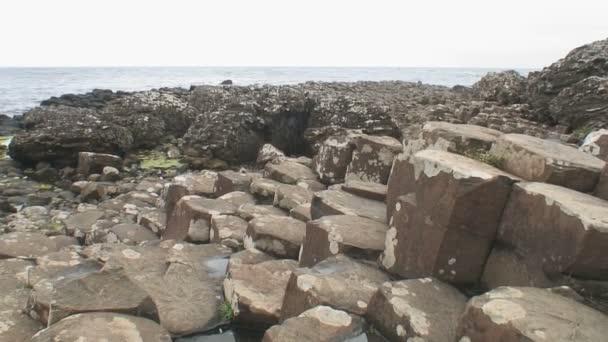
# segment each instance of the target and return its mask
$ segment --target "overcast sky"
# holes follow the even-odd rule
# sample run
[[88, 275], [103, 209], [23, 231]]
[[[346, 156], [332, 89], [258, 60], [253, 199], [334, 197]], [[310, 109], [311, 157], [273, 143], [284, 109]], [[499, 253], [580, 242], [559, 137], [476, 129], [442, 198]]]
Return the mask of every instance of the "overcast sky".
[[608, 0], [321, 0], [98, 0], [0, 0], [0, 66], [398, 66], [461, 67], [542, 67], [560, 58], [573, 48], [591, 41], [608, 38]]

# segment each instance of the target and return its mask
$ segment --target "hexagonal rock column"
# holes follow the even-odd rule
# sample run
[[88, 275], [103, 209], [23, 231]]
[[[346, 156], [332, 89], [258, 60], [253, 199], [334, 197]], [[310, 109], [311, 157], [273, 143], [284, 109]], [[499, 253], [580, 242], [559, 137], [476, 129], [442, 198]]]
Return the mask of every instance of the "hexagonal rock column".
[[410, 157], [398, 174], [399, 182], [393, 181], [390, 186], [399, 188], [405, 195], [399, 197], [394, 205], [385, 242], [385, 250], [381, 257], [381, 265], [390, 272], [406, 277], [416, 277], [433, 276], [445, 281], [456, 284], [474, 284], [479, 278], [495, 237], [498, 226], [515, 177], [488, 165], [459, 155], [437, 150], [423, 150]]
[[246, 204], [239, 207], [237, 211], [238, 216], [248, 221], [258, 217], [269, 216], [288, 216], [285, 211], [272, 205], [258, 205]]
[[343, 182], [345, 178], [347, 168], [352, 159], [353, 151], [355, 147], [353, 143], [354, 135], [340, 135], [330, 137], [322, 143], [317, 154], [313, 159], [312, 169], [316, 172], [322, 182], [326, 184], [334, 184]]
[[250, 187], [250, 192], [257, 197], [272, 203], [275, 195], [276, 190], [279, 186], [283, 184], [277, 181], [271, 179], [263, 178], [257, 178], [252, 181]]
[[223, 200], [232, 204], [236, 207], [246, 204], [256, 204], [256, 200], [254, 196], [247, 192], [239, 191], [234, 191], [223, 195], [217, 198]]
[[211, 220], [210, 242], [220, 244], [235, 249], [243, 248], [243, 240], [245, 236], [248, 224], [247, 221], [237, 216], [229, 215], [214, 215]]
[[267, 164], [264, 170], [264, 177], [272, 179], [287, 184], [295, 184], [301, 180], [316, 180], [317, 178], [316, 174], [308, 167], [294, 161], [287, 160], [279, 161], [276, 163], [272, 162]]
[[186, 240], [205, 242], [209, 241], [209, 233], [210, 221], [213, 215], [227, 215], [236, 214], [236, 207], [225, 201], [218, 199], [208, 199], [198, 196], [192, 195], [182, 197], [177, 204], [170, 218], [166, 229], [163, 233], [163, 239]]
[[339, 190], [323, 190], [315, 193], [311, 205], [311, 215], [312, 219], [317, 219], [324, 216], [335, 215], [353, 215], [371, 219], [378, 222], [386, 223], [386, 207], [385, 203], [361, 197]]
[[194, 174], [190, 173], [177, 176], [173, 179], [172, 183], [167, 186], [164, 192], [165, 202], [165, 210], [167, 214], [167, 223], [172, 214], [175, 206], [182, 197], [189, 195], [198, 195], [207, 196], [212, 195], [216, 192], [217, 173], [213, 172], [204, 172], [200, 174]]
[[87, 176], [91, 174], [101, 174], [104, 167], [108, 166], [113, 167], [121, 171], [123, 166], [123, 161], [120, 157], [115, 155], [98, 153], [86, 152], [80, 152], [78, 155], [78, 163], [77, 172], [82, 175]]
[[353, 153], [352, 159], [346, 171], [346, 180], [358, 180], [386, 184], [392, 167], [394, 157], [403, 151], [402, 143], [394, 138], [386, 136], [377, 136], [359, 135], [355, 140], [356, 147]]
[[483, 295], [474, 297], [468, 302], [466, 309], [459, 322], [457, 338], [461, 341], [479, 342], [494, 341], [514, 342], [523, 341], [532, 341], [536, 342], [551, 341], [560, 342], [575, 341], [580, 342], [605, 341], [608, 334], [608, 316], [586, 306], [574, 300], [552, 292], [548, 290], [528, 287], [500, 287]]
[[133, 316], [114, 313], [95, 312], [97, 313], [87, 313], [70, 316], [47, 328], [39, 332], [32, 338], [31, 342], [66, 341], [76, 341], [80, 340], [87, 341], [128, 341], [132, 337], [139, 341], [154, 342], [172, 342], [170, 334], [163, 328], [155, 322], [151, 320]]
[[608, 129], [601, 129], [588, 134], [583, 143], [578, 149], [582, 151], [598, 158], [605, 161], [608, 161]]
[[513, 248], [531, 263], [538, 263], [549, 276], [560, 273], [583, 279], [608, 280], [608, 256], [605, 252], [608, 248], [608, 202], [576, 191], [545, 183], [520, 183], [515, 186], [505, 210], [498, 234], [499, 241]]
[[244, 241], [245, 248], [250, 249], [254, 248], [276, 256], [282, 258], [298, 259], [300, 248], [306, 233], [306, 224], [299, 220], [290, 217], [274, 216], [261, 216], [250, 221]]
[[503, 159], [502, 168], [506, 171], [529, 181], [542, 182], [559, 185], [583, 192], [592, 192], [598, 181], [599, 175], [606, 163], [601, 160], [567, 145], [520, 134], [507, 134], [500, 137], [496, 142], [491, 151], [495, 155]]
[[434, 149], [446, 151], [459, 154], [465, 154], [469, 152], [490, 150], [493, 144], [503, 133], [499, 131], [485, 127], [475, 125], [463, 124], [455, 124], [444, 122], [427, 122], [423, 127], [420, 138], [422, 140], [421, 146], [426, 149]]
[[383, 184], [379, 183], [371, 182], [365, 182], [353, 180], [349, 180], [342, 186], [342, 190], [360, 197], [373, 200], [385, 202], [386, 198], [387, 190], [387, 186]]
[[268, 326], [278, 323], [286, 287], [288, 281], [292, 271], [297, 267], [297, 262], [293, 260], [271, 260], [259, 263], [251, 264], [234, 263], [230, 267], [227, 277], [224, 281], [224, 295], [227, 301], [231, 304], [235, 321], [241, 324], [250, 324], [256, 326]]
[[361, 217], [349, 215], [334, 215], [323, 217], [306, 223], [306, 234], [300, 258], [300, 265], [304, 267], [310, 267], [331, 256], [339, 254], [343, 254], [362, 259], [372, 260], [376, 260], [384, 248], [385, 237], [388, 227], [384, 224], [376, 221]]
[[289, 210], [293, 209], [300, 205], [310, 203], [313, 197], [313, 192], [297, 185], [289, 185], [285, 184], [277, 187], [275, 194], [274, 201], [274, 205]]
[[215, 196], [219, 197], [226, 194], [231, 192], [238, 191], [249, 192], [250, 185], [253, 178], [259, 177], [261, 175], [257, 174], [245, 173], [229, 170], [218, 173], [218, 179], [216, 185], [216, 189]]
[[433, 342], [456, 341], [456, 331], [458, 319], [464, 310], [466, 303], [466, 297], [453, 287], [433, 278], [421, 278], [384, 283], [377, 291], [369, 303], [366, 318], [372, 325], [391, 341], [426, 341]]
[[[262, 342], [290, 342], [313, 341], [356, 341], [357, 337], [363, 335], [366, 327], [365, 321], [361, 317], [349, 314], [346, 312], [334, 309], [328, 306], [318, 306], [304, 312], [297, 317], [291, 318], [279, 325], [276, 325], [267, 330], [263, 338]], [[363, 341], [368, 341], [364, 336]]]
[[324, 260], [310, 268], [299, 268], [294, 270], [288, 283], [282, 309], [281, 320], [297, 316], [303, 312], [318, 305], [326, 305], [358, 315], [364, 315], [367, 310], [369, 301], [381, 284], [389, 280], [388, 274], [379, 270], [375, 263], [353, 259], [343, 255], [337, 255]]

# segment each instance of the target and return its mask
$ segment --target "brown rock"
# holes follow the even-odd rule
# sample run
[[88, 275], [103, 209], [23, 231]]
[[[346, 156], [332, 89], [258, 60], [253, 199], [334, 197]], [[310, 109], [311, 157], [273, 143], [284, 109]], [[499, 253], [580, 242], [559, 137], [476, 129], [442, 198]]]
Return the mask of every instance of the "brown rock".
[[426, 149], [434, 149], [446, 151], [459, 154], [464, 154], [481, 150], [489, 151], [496, 139], [503, 134], [499, 131], [489, 128], [475, 125], [463, 124], [454, 124], [446, 122], [427, 122], [424, 126], [421, 135], [421, 145]]
[[281, 311], [286, 286], [292, 271], [297, 267], [297, 262], [293, 260], [272, 260], [254, 264], [232, 264], [227, 277], [224, 281], [224, 294], [227, 301], [231, 304], [235, 321], [242, 324], [251, 324], [258, 327], [262, 325], [269, 326], [278, 323]]
[[608, 161], [608, 130], [604, 129], [600, 129], [600, 130], [592, 132], [588, 134], [583, 143], [578, 150], [580, 150], [604, 161]]
[[237, 267], [241, 265], [249, 265], [258, 264], [266, 261], [275, 260], [275, 258], [256, 249], [247, 249], [249, 250], [244, 250], [234, 253], [230, 256], [229, 262], [227, 268], [228, 272], [233, 267]]
[[386, 198], [387, 190], [387, 186], [383, 184], [371, 182], [365, 182], [354, 180], [349, 180], [342, 186], [342, 190], [360, 197], [373, 200], [385, 202]]
[[393, 208], [385, 243], [385, 250], [381, 257], [382, 266], [390, 272], [406, 277], [418, 277], [433, 276], [445, 281], [456, 284], [468, 284], [475, 283], [481, 275], [485, 261], [490, 251], [502, 213], [510, 192], [514, 177], [488, 165], [459, 155], [437, 150], [424, 150], [410, 157], [399, 170], [399, 174], [393, 173], [400, 181], [391, 182], [390, 187], [397, 187], [404, 195], [398, 198]]
[[82, 175], [87, 176], [91, 174], [102, 174], [104, 167], [109, 166], [121, 170], [123, 166], [123, 162], [121, 158], [115, 155], [98, 153], [86, 152], [79, 152], [78, 155], [78, 165], [77, 172]]
[[471, 342], [500, 341], [510, 342], [523, 341], [532, 341], [536, 342], [547, 341], [563, 342], [570, 341], [603, 341], [608, 333], [608, 320], [607, 316], [569, 298], [556, 294], [544, 289], [525, 287], [500, 287], [483, 295], [474, 297], [468, 302], [466, 309], [459, 322], [457, 338]]
[[390, 173], [394, 157], [403, 151], [402, 144], [394, 138], [386, 136], [377, 136], [359, 135], [355, 140], [356, 147], [353, 153], [352, 159], [346, 171], [346, 180], [356, 180], [386, 184]]
[[39, 323], [18, 310], [2, 310], [0, 313], [0, 320], [2, 328], [0, 330], [0, 341], [31, 341], [31, 337], [44, 327]]
[[304, 267], [310, 267], [331, 256], [339, 254], [344, 254], [355, 258], [366, 259], [375, 261], [384, 249], [384, 244], [386, 232], [388, 228], [385, 224], [369, 219], [361, 217], [348, 215], [334, 215], [323, 217], [306, 223], [306, 234], [300, 259], [300, 265]]
[[212, 217], [211, 221], [210, 242], [214, 243], [218, 243], [231, 248], [238, 249], [243, 247], [243, 240], [247, 230], [248, 222], [240, 217], [231, 215], [216, 215]]
[[313, 197], [313, 192], [297, 185], [289, 185], [285, 184], [277, 187], [275, 194], [274, 201], [274, 205], [285, 209], [290, 210], [300, 205], [306, 204], [311, 202]]
[[162, 234], [166, 228], [166, 213], [161, 209], [149, 209], [139, 213], [137, 219], [137, 223], [147, 228], [158, 235], [162, 235]]
[[269, 215], [276, 216], [287, 216], [286, 212], [282, 210], [271, 205], [258, 205], [246, 204], [239, 207], [237, 211], [238, 216], [248, 221], [258, 217], [271, 216]]
[[295, 184], [301, 180], [316, 180], [317, 178], [315, 173], [308, 167], [294, 161], [284, 160], [286, 161], [279, 161], [277, 164], [273, 163], [268, 163], [265, 168], [264, 173], [265, 177], [287, 184]]
[[217, 215], [227, 215], [236, 214], [236, 207], [230, 203], [226, 201], [218, 199], [207, 199], [193, 195], [182, 197], [175, 207], [174, 211], [170, 216], [167, 228], [163, 233], [163, 239], [167, 239], [181, 240], [188, 239], [192, 241], [204, 242], [209, 241], [209, 227], [212, 216]]
[[[466, 302], [466, 297], [452, 287], [435, 279], [429, 278], [422, 278], [383, 283], [369, 303], [366, 317], [370, 323], [391, 341], [426, 341], [433, 342], [456, 341], [457, 332], [456, 331], [458, 319], [464, 310]], [[499, 341], [497, 340], [485, 340], [489, 341]]]
[[175, 206], [180, 199], [185, 196], [190, 195], [210, 196], [214, 194], [216, 190], [216, 184], [218, 177], [217, 173], [208, 171], [198, 174], [189, 173], [177, 176], [173, 180], [166, 188], [165, 195], [165, 210], [167, 214], [167, 220], [169, 220]]
[[245, 248], [250, 249], [254, 248], [278, 257], [295, 259], [297, 260], [304, 237], [306, 233], [306, 224], [301, 221], [290, 217], [272, 216], [261, 216], [250, 221], [244, 241]]
[[301, 221], [306, 222], [312, 220], [311, 215], [311, 205], [310, 203], [306, 203], [298, 206], [290, 210], [290, 216]]
[[606, 163], [599, 159], [571, 147], [559, 143], [519, 134], [507, 134], [500, 137], [492, 149], [492, 153], [503, 159], [503, 169], [528, 181], [543, 182], [559, 185], [583, 192], [592, 192], [598, 181], [599, 175]]
[[276, 325], [267, 330], [262, 341], [265, 342], [290, 342], [313, 341], [347, 341], [354, 340], [360, 336], [364, 336], [364, 332], [366, 326], [365, 322], [361, 317], [349, 314], [346, 312], [334, 309], [328, 306], [318, 306], [304, 312], [299, 316], [288, 319], [280, 325]]
[[15, 258], [19, 257], [26, 258], [34, 258], [49, 253], [58, 251], [59, 249], [55, 241], [44, 235], [36, 233], [18, 232], [14, 232], [0, 235], [0, 259], [9, 258]]
[[259, 151], [258, 154], [256, 162], [259, 165], [264, 165], [268, 162], [273, 160], [274, 159], [282, 157], [285, 157], [285, 154], [280, 150], [271, 144], [264, 144]]
[[70, 316], [47, 328], [39, 332], [32, 338], [31, 342], [74, 341], [82, 340], [89, 341], [102, 341], [104, 340], [120, 342], [127, 342], [136, 340], [150, 342], [171, 342], [171, 337], [168, 332], [152, 320], [128, 315], [113, 313], [97, 312], [99, 313], [87, 313]]
[[217, 198], [223, 200], [232, 204], [236, 207], [246, 204], [256, 204], [256, 200], [255, 200], [254, 196], [249, 193], [241, 191], [234, 191], [223, 195]]
[[312, 167], [324, 184], [334, 184], [343, 182], [345, 178], [347, 168], [352, 159], [353, 151], [355, 147], [353, 141], [354, 135], [343, 135], [328, 137], [320, 146], [317, 154], [313, 159]]
[[226, 194], [232, 192], [237, 191], [248, 192], [252, 179], [257, 176], [249, 173], [235, 172], [237, 171], [227, 170], [219, 173], [217, 182], [215, 195], [218, 197]]
[[608, 201], [608, 164], [607, 164], [602, 171], [599, 177], [599, 180], [594, 192], [595, 196], [603, 199]]
[[371, 219], [382, 223], [386, 223], [386, 206], [383, 202], [371, 200], [338, 190], [326, 190], [315, 193], [311, 205], [311, 218], [316, 219], [331, 215], [353, 215]]
[[271, 179], [263, 178], [256, 178], [251, 182], [250, 189], [251, 193], [264, 199], [269, 199], [272, 201], [274, 198], [276, 190], [282, 183]]
[[288, 283], [282, 307], [281, 320], [298, 316], [303, 312], [318, 305], [325, 305], [354, 314], [361, 315], [365, 314], [371, 298], [381, 284], [389, 280], [388, 275], [378, 269], [375, 263], [353, 259], [343, 255], [337, 255], [324, 260], [310, 268], [299, 268], [294, 270]]

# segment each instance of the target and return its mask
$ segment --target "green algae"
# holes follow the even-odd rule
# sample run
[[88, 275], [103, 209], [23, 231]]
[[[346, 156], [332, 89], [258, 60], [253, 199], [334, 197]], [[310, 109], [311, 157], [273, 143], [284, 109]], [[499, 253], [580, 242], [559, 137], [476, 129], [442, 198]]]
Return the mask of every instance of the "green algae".
[[185, 165], [178, 159], [168, 158], [164, 152], [158, 151], [142, 151], [135, 154], [136, 158], [140, 161], [139, 167], [142, 169], [164, 169], [179, 168]]
[[0, 159], [8, 159], [10, 158], [7, 153], [8, 151], [8, 146], [13, 136], [0, 136]]

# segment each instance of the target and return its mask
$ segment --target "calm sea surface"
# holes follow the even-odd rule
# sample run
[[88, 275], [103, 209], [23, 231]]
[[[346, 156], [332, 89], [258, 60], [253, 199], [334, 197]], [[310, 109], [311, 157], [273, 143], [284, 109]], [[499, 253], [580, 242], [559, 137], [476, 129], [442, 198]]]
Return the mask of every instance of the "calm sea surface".
[[[0, 68], [0, 114], [16, 115], [20, 114], [52, 96], [57, 96], [68, 93], [84, 93], [96, 88], [129, 91], [143, 90], [164, 87], [188, 87], [192, 85], [210, 84], [215, 85], [226, 79], [232, 79], [236, 85], [244, 85], [265, 83], [272, 84], [290, 84], [308, 81], [374, 81], [389, 80], [420, 81], [424, 83], [449, 86], [460, 85], [471, 85], [488, 72], [502, 69], [426, 68], [382, 67], [217, 67], [112, 67], [105, 68], [87, 67], [85, 68]], [[532, 70], [517, 70], [524, 75]]]

